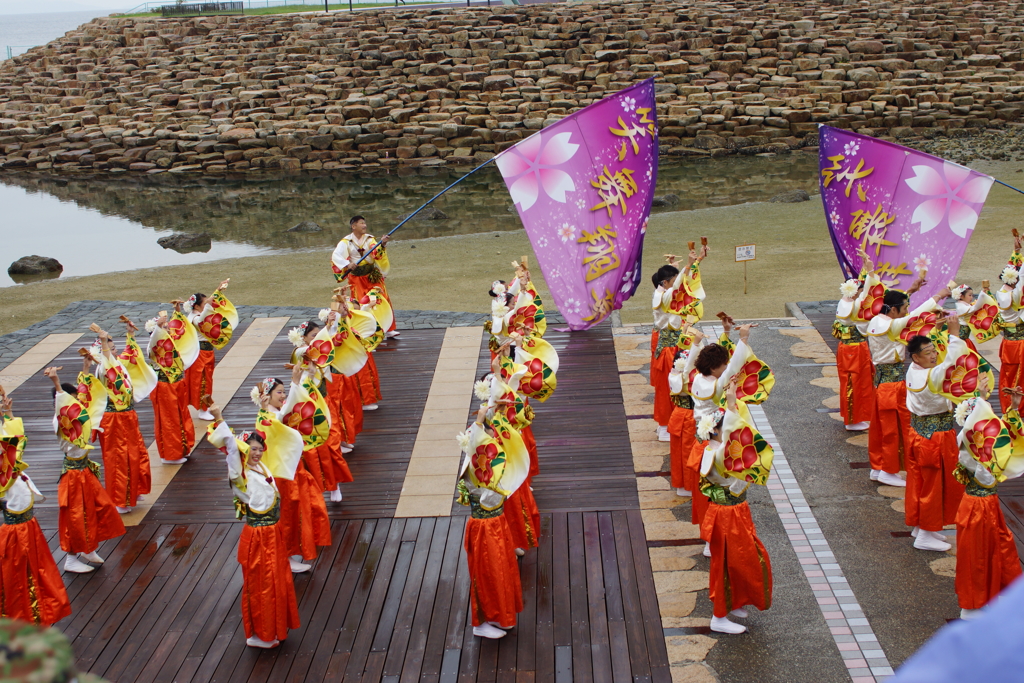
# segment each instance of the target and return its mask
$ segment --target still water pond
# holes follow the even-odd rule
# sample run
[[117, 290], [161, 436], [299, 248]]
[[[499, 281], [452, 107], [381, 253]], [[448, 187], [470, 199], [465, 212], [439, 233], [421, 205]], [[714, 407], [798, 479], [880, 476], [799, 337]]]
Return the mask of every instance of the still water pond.
[[[462, 174], [449, 169], [394, 169], [358, 174], [264, 178], [184, 178], [163, 174], [145, 177], [0, 175], [0, 287], [16, 284], [6, 273], [7, 264], [31, 253], [56, 258], [65, 267], [62, 276], [78, 276], [297, 250], [330, 248], [347, 232], [348, 218], [356, 213], [366, 216], [371, 230], [379, 236]], [[653, 211], [677, 211], [761, 201], [791, 189], [816, 190], [817, 156], [805, 153], [774, 157], [733, 158], [688, 162], [663, 162], [659, 169], [657, 196], [677, 195], [679, 202]], [[396, 235], [396, 239], [419, 239], [521, 229], [521, 225], [498, 172], [492, 166], [472, 176], [433, 204], [449, 218], [411, 221]], [[156, 239], [177, 232], [208, 233], [213, 245], [207, 252], [179, 253], [159, 246]], [[289, 234], [286, 230], [304, 220], [322, 225], [323, 232]]]

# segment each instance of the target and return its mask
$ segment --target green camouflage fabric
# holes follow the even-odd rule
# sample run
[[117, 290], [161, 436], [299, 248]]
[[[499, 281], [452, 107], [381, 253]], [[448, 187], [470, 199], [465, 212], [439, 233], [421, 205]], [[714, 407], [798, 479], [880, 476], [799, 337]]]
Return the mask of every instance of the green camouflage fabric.
[[87, 683], [105, 683], [101, 678], [88, 674], [77, 674], [72, 648], [64, 634], [53, 628], [46, 628], [15, 620], [0, 619], [0, 680], [4, 683]]

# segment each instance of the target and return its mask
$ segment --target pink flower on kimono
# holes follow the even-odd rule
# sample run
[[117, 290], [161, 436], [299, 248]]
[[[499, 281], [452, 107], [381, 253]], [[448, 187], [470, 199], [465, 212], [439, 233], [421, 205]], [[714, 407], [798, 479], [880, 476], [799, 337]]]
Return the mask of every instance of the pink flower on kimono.
[[980, 209], [973, 206], [983, 204], [993, 181], [991, 177], [973, 173], [970, 169], [944, 161], [941, 173], [933, 167], [922, 165], [913, 166], [915, 176], [904, 181], [916, 193], [927, 198], [916, 207], [911, 218], [911, 223], [920, 223], [920, 233], [925, 233], [937, 227], [945, 220], [953, 233], [962, 238], [967, 237], [967, 233], [975, 227]]
[[545, 139], [541, 133], [537, 133], [507, 150], [497, 157], [497, 165], [504, 179], [510, 183], [509, 189], [512, 200], [524, 211], [530, 209], [539, 198], [541, 189], [552, 199], [565, 204], [565, 192], [577, 189], [569, 174], [555, 167], [569, 161], [575, 154], [580, 145], [569, 142], [572, 133], [564, 132]]

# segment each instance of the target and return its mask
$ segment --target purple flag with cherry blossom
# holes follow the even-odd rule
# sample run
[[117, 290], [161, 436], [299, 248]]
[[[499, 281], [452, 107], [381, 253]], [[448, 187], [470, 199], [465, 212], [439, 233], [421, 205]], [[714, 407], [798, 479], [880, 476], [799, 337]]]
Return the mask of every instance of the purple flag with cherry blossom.
[[500, 153], [495, 160], [530, 239], [555, 304], [573, 330], [584, 330], [600, 322], [632, 295], [640, 282], [642, 246], [656, 182], [658, 151], [654, 81], [650, 79], [605, 98], [549, 126]]
[[928, 282], [912, 299], [914, 306], [944, 287], [955, 275], [994, 179], [954, 163], [898, 145], [844, 130], [821, 125], [819, 153], [821, 195], [833, 245], [846, 278], [856, 277], [862, 264], [857, 249], [862, 244], [878, 269], [885, 286], [906, 290], [922, 269], [929, 273]]

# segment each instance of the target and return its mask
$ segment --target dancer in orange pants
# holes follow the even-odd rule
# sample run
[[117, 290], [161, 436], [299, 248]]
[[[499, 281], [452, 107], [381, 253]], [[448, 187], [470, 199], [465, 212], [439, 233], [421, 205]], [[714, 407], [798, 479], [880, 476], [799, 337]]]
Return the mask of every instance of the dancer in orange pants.
[[3, 523], [0, 527], [0, 618], [15, 619], [48, 626], [71, 614], [71, 606], [60, 574], [38, 522], [34, 516], [33, 503], [46, 500], [30, 478], [22, 472], [28, 467], [21, 458], [26, 440], [22, 419], [14, 417], [12, 410], [13, 400], [0, 392], [0, 455], [7, 466], [0, 470], [0, 505], [3, 515]]
[[[116, 508], [101, 484], [98, 475], [100, 467], [87, 456], [93, 448], [88, 442], [95, 425], [89, 411], [91, 401], [105, 399], [94, 394], [87, 396], [71, 385], [60, 383], [56, 367], [48, 367], [43, 372], [54, 384], [54, 398], [57, 421], [57, 433], [64, 458], [58, 488], [59, 517], [58, 522], [61, 549], [66, 550], [65, 570], [77, 573], [93, 572], [95, 567], [85, 563], [103, 564], [103, 558], [97, 554], [99, 543], [123, 535], [126, 530]], [[99, 386], [93, 386], [97, 393], [103, 391]], [[79, 400], [80, 395], [86, 402]]]
[[997, 492], [997, 485], [1009, 478], [1019, 477], [1024, 470], [1024, 450], [1019, 447], [1024, 428], [1019, 409], [1023, 393], [1019, 390], [1007, 389], [1011, 409], [999, 420], [987, 400], [988, 388], [985, 380], [980, 397], [962, 401], [956, 412], [956, 420], [963, 428], [959, 438], [961, 449], [955, 477], [967, 487], [956, 516], [957, 540], [957, 555], [955, 587], [961, 611], [961, 618], [970, 619], [1021, 574], [1021, 565], [1014, 538], [1005, 521]]
[[242, 621], [248, 647], [273, 648], [286, 638], [289, 630], [299, 628], [300, 623], [294, 586], [287, 558], [288, 546], [280, 521], [281, 506], [278, 484], [294, 476], [299, 462], [298, 449], [280, 449], [269, 465], [263, 462], [267, 442], [256, 433], [244, 433], [241, 439], [236, 438], [226, 423], [218, 406], [212, 404], [209, 409], [216, 421], [208, 427], [208, 440], [227, 455], [228, 479], [235, 496], [236, 506], [245, 519], [246, 525], [239, 540], [237, 559], [242, 568], [243, 582], [241, 599]]

